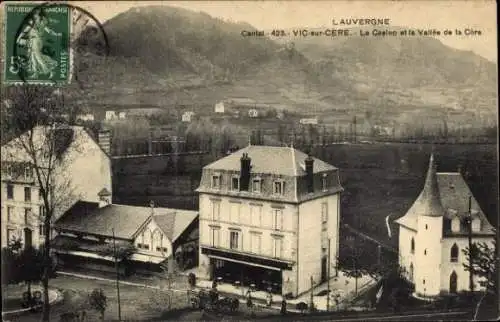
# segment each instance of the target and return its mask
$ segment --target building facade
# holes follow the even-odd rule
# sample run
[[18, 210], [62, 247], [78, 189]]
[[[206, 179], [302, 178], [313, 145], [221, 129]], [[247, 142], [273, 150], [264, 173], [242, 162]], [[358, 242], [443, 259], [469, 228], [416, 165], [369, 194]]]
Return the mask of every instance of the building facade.
[[[320, 160], [310, 157], [294, 148], [261, 146], [249, 146], [204, 167], [199, 188], [200, 226], [200, 269], [209, 278], [231, 282], [238, 281], [245, 285], [254, 284], [258, 288], [288, 295], [296, 296], [311, 288], [311, 276], [315, 284], [327, 278], [328, 266], [335, 267], [339, 241], [340, 195], [341, 190], [338, 169]], [[329, 240], [331, 255], [329, 264], [327, 256]]]
[[[51, 176], [54, 207], [53, 221], [57, 220], [60, 216], [79, 200], [99, 203], [99, 193], [104, 189], [109, 192], [111, 200], [112, 196], [111, 160], [109, 156], [97, 141], [82, 126], [72, 126], [68, 127], [55, 128], [57, 159]], [[39, 187], [32, 165], [33, 161], [20, 146], [19, 140], [24, 138], [16, 138], [2, 146], [2, 202], [2, 222], [2, 247], [7, 246], [11, 236], [22, 239], [24, 245], [38, 246], [43, 240], [43, 206], [42, 199], [39, 193]], [[47, 136], [52, 130], [39, 126], [32, 131], [35, 148], [43, 151], [47, 145]], [[37, 161], [43, 164], [44, 160], [41, 156]], [[109, 145], [109, 142], [100, 142], [104, 145]], [[42, 164], [39, 169], [44, 169]]]
[[[405, 215], [395, 221], [399, 226], [399, 262], [405, 273], [408, 280], [414, 284], [416, 294], [423, 297], [432, 297], [444, 294], [470, 290], [469, 279], [469, 272], [465, 270], [464, 265], [468, 260], [462, 251], [469, 246], [469, 228], [471, 229], [470, 236], [473, 242], [484, 242], [493, 246], [495, 233], [493, 229], [460, 173], [437, 173], [432, 154], [423, 189], [414, 203]], [[478, 276], [473, 276], [473, 290], [482, 290]]]
[[36, 183], [32, 165], [30, 163], [16, 162], [12, 163], [2, 162], [1, 185], [1, 198], [2, 202], [1, 225], [2, 229], [1, 234], [1, 248], [5, 247], [15, 241], [20, 241], [26, 247], [39, 245], [43, 234], [43, 228], [38, 219], [43, 212], [42, 202], [40, 199], [38, 187]]

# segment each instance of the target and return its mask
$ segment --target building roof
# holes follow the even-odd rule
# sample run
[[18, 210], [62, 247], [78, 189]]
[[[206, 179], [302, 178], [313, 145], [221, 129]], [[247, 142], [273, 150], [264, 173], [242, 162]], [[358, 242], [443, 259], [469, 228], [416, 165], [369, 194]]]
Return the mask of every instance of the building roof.
[[[470, 199], [470, 212], [473, 220], [478, 218], [481, 222], [481, 230], [475, 233], [494, 234], [493, 226], [489, 222], [486, 216], [482, 210], [479, 204], [472, 194], [467, 184], [460, 173], [438, 173], [438, 182], [441, 194], [441, 201], [445, 210], [444, 217], [449, 220], [457, 219], [461, 220], [469, 216], [469, 197]], [[445, 231], [449, 235], [452, 231]], [[458, 234], [466, 232], [462, 231]]]
[[419, 216], [423, 216], [438, 217], [444, 215], [444, 209], [441, 202], [440, 191], [439, 189], [433, 155], [431, 154], [429, 162], [429, 165], [425, 181], [424, 186], [420, 194], [407, 213]]
[[[74, 142], [78, 142], [78, 144], [82, 144], [82, 142], [91, 142], [96, 145], [108, 158], [109, 155], [98, 143], [96, 139], [88, 129], [82, 126], [68, 125], [63, 124], [55, 127], [55, 132], [56, 134], [54, 142], [56, 147], [55, 152], [56, 156], [61, 157], [71, 148]], [[24, 161], [31, 160], [31, 157], [24, 151], [19, 151], [19, 146], [17, 143], [20, 137], [24, 137], [30, 134], [26, 132], [14, 138], [2, 145], [2, 159], [3, 161], [14, 158], [15, 161]], [[40, 125], [33, 128], [32, 134], [33, 138], [33, 143], [36, 149], [40, 149], [47, 144], [48, 134], [52, 130], [49, 127]]]
[[169, 238], [171, 242], [175, 242], [187, 228], [198, 216], [198, 212], [194, 211], [176, 209], [160, 208], [167, 213], [165, 213], [154, 215], [153, 219], [165, 235]]
[[137, 233], [151, 218], [152, 213], [155, 221], [167, 236], [173, 241], [178, 238], [193, 220], [197, 217], [198, 213], [194, 211], [183, 210], [167, 208], [155, 208], [112, 204], [99, 208], [97, 203], [79, 201], [62, 216], [55, 224], [56, 229], [90, 234], [95, 235], [111, 237], [113, 228], [116, 238], [125, 239], [133, 239]]
[[[446, 219], [463, 218], [469, 214], [469, 197], [471, 197], [471, 207], [473, 218], [477, 218], [481, 220], [481, 230], [473, 233], [488, 234], [493, 232], [493, 228], [487, 219], [462, 176], [460, 173], [436, 173], [433, 158], [431, 155], [430, 163], [425, 182], [424, 187], [417, 199], [405, 215], [396, 220], [396, 223], [411, 229], [417, 230], [417, 220], [419, 216], [441, 216]], [[445, 228], [444, 234], [448, 235], [452, 232]]]
[[[224, 170], [240, 171], [241, 166], [240, 159], [245, 152], [251, 159], [252, 173], [264, 173], [291, 176], [302, 176], [306, 174], [303, 161], [307, 158], [307, 154], [296, 149], [289, 147], [261, 146], [250, 145], [235, 152], [204, 167], [205, 169]], [[333, 170], [338, 168], [316, 158], [314, 158], [313, 172], [315, 173]]]

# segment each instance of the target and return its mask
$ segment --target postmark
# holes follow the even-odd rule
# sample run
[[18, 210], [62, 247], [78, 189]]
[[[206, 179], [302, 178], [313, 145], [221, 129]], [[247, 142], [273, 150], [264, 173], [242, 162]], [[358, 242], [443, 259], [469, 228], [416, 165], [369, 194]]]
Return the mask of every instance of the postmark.
[[[4, 82], [12, 84], [28, 83], [33, 84], [58, 85], [67, 84], [71, 82], [81, 83], [79, 75], [92, 68], [92, 64], [96, 57], [106, 57], [109, 53], [109, 45], [107, 37], [102, 25], [93, 15], [83, 8], [63, 3], [55, 3], [27, 4], [9, 4], [5, 9], [6, 13], [5, 34], [5, 63]], [[79, 84], [81, 88], [84, 84]]]
[[49, 83], [64, 84], [70, 81], [71, 71], [70, 42], [72, 18], [71, 11], [67, 6], [55, 4], [48, 6], [42, 6], [30, 3], [17, 3], [5, 5], [5, 59], [4, 82], [9, 83], [26, 82], [32, 84], [40, 84]]

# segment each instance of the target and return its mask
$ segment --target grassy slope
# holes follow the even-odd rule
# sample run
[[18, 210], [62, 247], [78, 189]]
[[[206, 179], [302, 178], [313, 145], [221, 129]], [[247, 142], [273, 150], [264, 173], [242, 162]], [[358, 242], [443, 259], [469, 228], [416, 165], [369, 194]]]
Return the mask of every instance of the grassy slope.
[[260, 103], [278, 103], [285, 108], [298, 111], [313, 110], [325, 116], [325, 122], [333, 122], [340, 117], [356, 114], [363, 115], [366, 110], [374, 110], [374, 119], [383, 123], [394, 121], [400, 123], [432, 120], [444, 116], [443, 106], [462, 105], [466, 108], [449, 112], [455, 123], [479, 123], [478, 110], [487, 115], [495, 114], [495, 65], [472, 53], [454, 50], [431, 38], [365, 38], [353, 37], [342, 40], [319, 37], [304, 40], [296, 39], [296, 50], [290, 57], [282, 45], [267, 39], [240, 36], [240, 30], [252, 28], [247, 25], [223, 21], [204, 14], [176, 8], [162, 7], [146, 7], [127, 11], [108, 21], [104, 27], [110, 41], [111, 56], [82, 75], [86, 79], [95, 98], [89, 105], [113, 104], [119, 106], [132, 104], [168, 108], [183, 104], [193, 109], [207, 109], [219, 100], [232, 97], [249, 97]]

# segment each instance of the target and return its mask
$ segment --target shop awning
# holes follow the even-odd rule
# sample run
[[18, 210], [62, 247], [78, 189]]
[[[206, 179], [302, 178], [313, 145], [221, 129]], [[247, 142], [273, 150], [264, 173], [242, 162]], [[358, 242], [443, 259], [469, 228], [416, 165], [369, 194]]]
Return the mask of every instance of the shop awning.
[[136, 253], [134, 253], [128, 258], [131, 260], [143, 262], [148, 263], [158, 264], [166, 260], [166, 258], [162, 257], [148, 255]]
[[257, 264], [256, 263], [241, 261], [229, 258], [217, 256], [209, 255], [207, 255], [211, 258], [213, 258], [228, 261], [237, 263], [251, 266], [255, 266], [264, 268], [277, 271], [280, 271], [280, 269], [275, 267]]
[[[94, 253], [83, 251], [72, 251], [56, 250], [57, 253], [66, 254], [77, 256], [79, 256], [89, 258], [99, 259], [109, 261], [115, 262], [115, 258], [111, 256], [102, 256]], [[122, 259], [118, 259], [118, 262], [122, 261], [120, 260]]]

